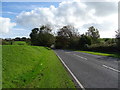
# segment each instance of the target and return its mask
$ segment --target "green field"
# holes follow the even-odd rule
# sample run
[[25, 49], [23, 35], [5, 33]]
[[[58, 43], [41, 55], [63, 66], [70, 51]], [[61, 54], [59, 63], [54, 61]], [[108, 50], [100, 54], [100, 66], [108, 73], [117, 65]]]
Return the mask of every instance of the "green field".
[[28, 44], [24, 41], [15, 41], [11, 44], [14, 45], [26, 45]]
[[30, 45], [30, 42], [20, 41], [2, 41], [2, 44], [5, 45]]
[[87, 53], [95, 55], [107, 56], [111, 57], [120, 58], [120, 54], [118, 53], [103, 53], [99, 52], [87, 51], [77, 51], [80, 52]]
[[44, 47], [32, 46], [22, 45], [3, 45], [2, 50], [3, 59], [2, 63], [3, 68], [2, 69], [3, 72], [2, 73], [3, 75], [2, 80], [2, 87], [5, 88], [75, 88], [75, 86], [71, 78], [71, 77], [65, 69], [58, 58], [53, 51]]

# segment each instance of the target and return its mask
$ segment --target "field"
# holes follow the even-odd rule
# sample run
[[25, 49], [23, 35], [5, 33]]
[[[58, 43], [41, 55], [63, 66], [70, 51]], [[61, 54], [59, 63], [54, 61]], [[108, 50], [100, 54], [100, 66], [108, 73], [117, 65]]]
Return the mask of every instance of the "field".
[[15, 41], [11, 44], [14, 45], [27, 45], [27, 43], [23, 41]]
[[2, 41], [2, 45], [28, 45], [30, 43], [26, 43], [25, 41]]
[[61, 63], [58, 58], [52, 50], [44, 47], [33, 46], [21, 45], [3, 45], [2, 50], [3, 59], [2, 63], [3, 68], [2, 69], [3, 72], [2, 73], [3, 75], [2, 80], [2, 87], [5, 88], [75, 88], [75, 86], [71, 78], [71, 77], [65, 69]]

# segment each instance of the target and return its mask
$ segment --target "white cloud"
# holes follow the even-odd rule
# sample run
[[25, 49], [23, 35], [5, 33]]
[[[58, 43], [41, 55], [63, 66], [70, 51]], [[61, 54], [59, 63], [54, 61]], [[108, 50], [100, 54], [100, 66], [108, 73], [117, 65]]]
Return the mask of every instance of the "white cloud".
[[118, 3], [116, 2], [86, 2], [85, 4], [90, 7], [88, 8], [90, 9], [94, 8], [96, 10], [95, 15], [100, 16], [106, 16], [112, 13], [116, 13], [118, 10]]
[[10, 19], [11, 18], [6, 18], [0, 17], [0, 33], [8, 33], [10, 30], [11, 29], [15, 26], [16, 26], [16, 23], [12, 23]]
[[17, 15], [19, 13], [11, 12], [7, 11], [9, 12], [0, 12], [0, 14], [10, 14]]
[[[28, 28], [28, 27], [32, 29], [32, 28], [37, 27], [44, 24], [49, 24], [55, 27], [60, 27], [64, 25], [72, 25], [76, 27], [77, 28], [82, 28], [87, 25], [87, 26], [92, 25], [94, 25], [100, 28], [101, 32], [108, 31], [115, 31], [117, 26], [117, 21], [118, 19], [116, 18], [117, 12], [117, 3], [111, 3], [113, 2], [105, 3], [95, 3], [98, 5], [95, 5], [93, 1], [93, 3], [85, 3], [64, 1], [65, 2], [61, 2], [57, 8], [51, 5], [49, 8], [36, 8], [33, 10], [29, 12], [21, 12], [16, 18], [17, 23], [20, 25]], [[113, 36], [112, 34], [111, 36]]]
[[120, 0], [79, 0], [82, 2], [118, 2]]

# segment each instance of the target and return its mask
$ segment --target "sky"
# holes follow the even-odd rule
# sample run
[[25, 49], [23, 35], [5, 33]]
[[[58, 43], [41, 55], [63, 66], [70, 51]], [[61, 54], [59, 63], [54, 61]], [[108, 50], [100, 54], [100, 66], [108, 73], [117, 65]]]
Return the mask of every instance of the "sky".
[[2, 14], [2, 16], [0, 16], [0, 38], [6, 38], [25, 37], [29, 37], [29, 35], [30, 33], [33, 28], [40, 27], [41, 25], [45, 25], [47, 24], [51, 25], [51, 26], [55, 32], [60, 28], [64, 26], [65, 25], [71, 25], [78, 29], [81, 35], [82, 34], [86, 32], [90, 26], [93, 26], [99, 30], [101, 38], [114, 38], [116, 33], [114, 32], [118, 30], [118, 2], [88, 2], [68, 1], [63, 1], [61, 2], [2, 2], [2, 13], [0, 10], [0, 14]]

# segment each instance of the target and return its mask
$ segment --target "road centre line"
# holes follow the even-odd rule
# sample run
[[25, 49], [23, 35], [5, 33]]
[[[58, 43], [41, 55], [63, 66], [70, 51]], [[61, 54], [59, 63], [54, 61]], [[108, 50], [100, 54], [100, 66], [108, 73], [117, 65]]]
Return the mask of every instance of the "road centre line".
[[67, 53], [72, 53], [70, 52], [64, 52]]
[[87, 60], [88, 59], [81, 56], [74, 54], [72, 54], [83, 59]]
[[[111, 67], [105, 65], [101, 65], [106, 68], [107, 68], [116, 72], [119, 72], [120, 74], [120, 71]], [[88, 59], [75, 54], [72, 54], [83, 59], [87, 60]]]
[[120, 73], [120, 71], [111, 67], [105, 65], [101, 65], [104, 67], [109, 69]]

